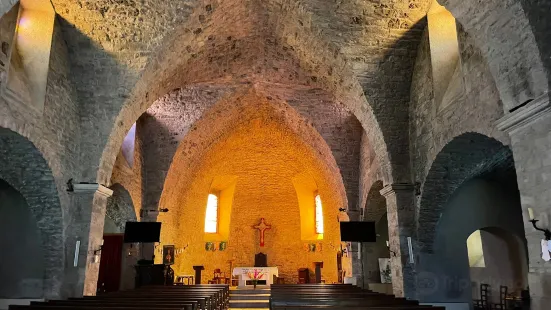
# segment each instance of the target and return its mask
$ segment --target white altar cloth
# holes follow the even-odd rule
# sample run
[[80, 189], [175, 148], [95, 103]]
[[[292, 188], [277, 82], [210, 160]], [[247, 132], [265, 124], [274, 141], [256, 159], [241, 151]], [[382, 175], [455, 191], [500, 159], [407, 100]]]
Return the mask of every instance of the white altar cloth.
[[239, 276], [239, 286], [246, 286], [246, 281], [253, 280], [249, 277], [249, 273], [253, 274], [255, 271], [262, 274], [259, 280], [265, 280], [267, 285], [273, 284], [273, 276], [278, 276], [278, 267], [237, 267], [233, 269], [232, 274], [234, 276]]

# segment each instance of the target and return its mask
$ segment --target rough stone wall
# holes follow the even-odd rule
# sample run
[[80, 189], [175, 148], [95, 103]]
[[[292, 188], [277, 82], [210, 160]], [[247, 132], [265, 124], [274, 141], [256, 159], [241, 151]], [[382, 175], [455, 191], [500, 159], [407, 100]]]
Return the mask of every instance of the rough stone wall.
[[[62, 209], [53, 173], [39, 151], [30, 141], [8, 129], [0, 128], [0, 160], [3, 164], [0, 170], [0, 178], [17, 190], [25, 199], [33, 216], [42, 240], [44, 268], [44, 297], [50, 297], [59, 296], [64, 274], [63, 273], [65, 258], [63, 247], [64, 243]], [[6, 235], [2, 238], [10, 238], [13, 236]]]
[[548, 91], [549, 84], [543, 59], [549, 53], [548, 44], [543, 41], [546, 37], [545, 30], [549, 28], [549, 23], [540, 17], [543, 12], [548, 12], [549, 5], [546, 1], [528, 0], [484, 1], [442, 0], [438, 2], [447, 8], [463, 26], [476, 43], [488, 63], [500, 94], [504, 109], [508, 111], [524, 103], [528, 100], [536, 98]]
[[436, 155], [452, 138], [466, 132], [477, 132], [496, 139], [508, 145], [508, 137], [503, 133], [498, 131], [494, 124], [503, 114], [498, 93], [488, 67], [479, 49], [477, 49], [469, 35], [458, 26], [458, 37], [460, 49], [461, 75], [465, 89], [457, 91], [460, 95], [452, 98], [452, 102], [442, 102], [442, 109], [434, 104], [433, 85], [431, 74], [430, 49], [428, 38], [429, 34], [426, 30], [420, 46], [412, 84], [410, 114], [411, 112], [410, 137], [414, 180], [422, 184], [430, 166]]
[[[12, 156], [22, 156], [18, 161], [27, 159], [30, 163], [45, 160], [43, 168], [36, 171], [37, 176], [32, 176], [19, 173], [14, 173], [12, 177], [22, 178], [13, 182], [22, 182], [26, 184], [37, 182], [36, 178], [40, 178], [44, 171], [49, 171], [55, 183], [58, 214], [45, 221], [54, 230], [59, 230], [46, 238], [63, 238], [63, 230], [71, 224], [70, 204], [65, 184], [70, 178], [79, 179], [78, 158], [80, 138], [78, 111], [75, 102], [75, 94], [68, 78], [70, 74], [70, 67], [67, 61], [67, 49], [57, 22], [56, 22], [53, 35], [45, 102], [42, 114], [21, 105], [17, 107], [11, 102], [0, 99], [0, 124], [17, 132], [29, 138], [36, 147], [35, 151], [28, 150], [28, 156], [35, 156], [31, 159], [18, 153], [29, 148], [16, 143], [9, 146], [13, 153]], [[44, 293], [49, 296], [58, 296], [62, 279], [62, 275], [55, 275], [56, 279], [52, 279], [53, 283], [47, 282], [48, 291]], [[66, 255], [70, 257], [72, 249], [67, 248], [65, 254], [60, 257], [54, 256], [50, 258], [56, 262], [50, 271], [55, 274], [63, 267]], [[63, 242], [52, 241], [51, 245], [59, 249], [63, 249]], [[22, 162], [12, 168], [22, 169], [30, 164]], [[21, 150], [11, 149], [11, 148], [21, 146]]]
[[113, 195], [108, 199], [106, 211], [106, 217], [113, 221], [117, 228], [119, 233], [124, 233], [125, 225], [127, 221], [137, 221], [137, 217], [135, 212], [135, 208], [130, 193], [119, 183], [112, 185], [110, 189], [113, 190]]
[[155, 102], [140, 119], [141, 130], [140, 137], [143, 141], [143, 176], [142, 180], [144, 191], [143, 195], [144, 201], [144, 210], [156, 210], [159, 206], [159, 202], [167, 174], [180, 141], [185, 137], [194, 123], [202, 116], [204, 112], [218, 101], [229, 91], [227, 87], [203, 85], [173, 91]]
[[422, 0], [400, 1], [351, 1], [327, 3], [327, 1], [313, 0], [303, 2], [307, 11], [312, 13], [312, 24], [322, 32], [321, 40], [333, 42], [348, 61], [363, 90], [367, 101], [372, 108], [390, 155], [396, 182], [409, 182], [409, 153], [407, 140], [408, 108], [412, 69], [415, 62], [417, 47], [423, 28], [427, 21], [423, 18], [431, 2]]
[[520, 2], [528, 19], [529, 19], [531, 28], [534, 34], [534, 39], [538, 45], [541, 61], [546, 70], [548, 84], [551, 83], [551, 22], [546, 17], [547, 13], [551, 11], [551, 4], [549, 1], [541, 0], [522, 0]]
[[532, 123], [511, 135], [511, 146], [515, 159], [515, 164], [523, 211], [524, 226], [528, 247], [529, 270], [528, 279], [532, 301], [532, 309], [547, 309], [550, 302], [548, 287], [547, 283], [551, 283], [551, 266], [541, 259], [541, 243], [542, 233], [535, 230], [529, 220], [527, 208], [533, 208], [535, 218], [539, 220], [538, 225], [545, 228], [550, 228], [551, 210], [546, 202], [549, 198], [549, 181], [551, 177], [551, 162], [548, 155], [551, 148], [551, 118], [548, 113], [539, 117]]

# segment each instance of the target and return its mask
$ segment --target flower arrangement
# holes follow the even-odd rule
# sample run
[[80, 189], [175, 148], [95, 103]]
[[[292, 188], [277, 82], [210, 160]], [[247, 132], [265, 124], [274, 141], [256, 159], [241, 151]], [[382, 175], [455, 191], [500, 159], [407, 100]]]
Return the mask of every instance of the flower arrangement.
[[252, 271], [248, 271], [247, 274], [248, 278], [252, 280], [254, 288], [256, 288], [256, 287], [258, 280], [262, 279], [262, 278], [264, 275], [264, 273], [257, 269], [253, 269]]

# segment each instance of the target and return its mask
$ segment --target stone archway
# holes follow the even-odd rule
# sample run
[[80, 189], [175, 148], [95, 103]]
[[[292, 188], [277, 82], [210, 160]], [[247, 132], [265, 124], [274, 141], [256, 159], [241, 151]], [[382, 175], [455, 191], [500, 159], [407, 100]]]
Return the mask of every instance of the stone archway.
[[[180, 248], [186, 248], [182, 262], [176, 267], [182, 272], [190, 272], [190, 263], [208, 256], [208, 264], [204, 266], [210, 270], [213, 266], [227, 270], [228, 251], [235, 254], [240, 264], [253, 264], [249, 260], [253, 257], [255, 246], [251, 246], [238, 253], [234, 249], [240, 244], [258, 244], [247, 227], [253, 222], [246, 216], [263, 214], [274, 225], [272, 238], [279, 236], [275, 244], [283, 248], [276, 252], [272, 248], [269, 260], [274, 264], [285, 266], [283, 256], [303, 248], [302, 242], [324, 242], [322, 249], [302, 255], [301, 259], [310, 256], [318, 257], [326, 253], [332, 253], [326, 259], [327, 278], [332, 280], [337, 268], [335, 251], [340, 243], [338, 236], [337, 222], [331, 220], [346, 203], [346, 196], [342, 179], [331, 151], [319, 133], [287, 103], [267, 96], [260, 89], [246, 88], [237, 94], [218, 103], [210, 109], [194, 125], [179, 146], [166, 179], [161, 201], [161, 208], [168, 208], [170, 212], [159, 214], [159, 220], [163, 222], [162, 244], [174, 244]], [[233, 197], [232, 207], [223, 210], [231, 210], [232, 223], [227, 252], [215, 255], [205, 254], [205, 244], [197, 244], [197, 240], [204, 241], [203, 228], [207, 195], [212, 188], [221, 193], [231, 192]], [[332, 232], [323, 236], [323, 240], [314, 240], [302, 237], [300, 207], [292, 179], [303, 173], [312, 177], [323, 200], [326, 230]], [[295, 268], [298, 261], [287, 256], [290, 262], [280, 273], [290, 279], [296, 278]], [[231, 190], [223, 190], [230, 183]], [[279, 207], [273, 207], [275, 202], [280, 202]], [[197, 256], [201, 250], [204, 256]], [[221, 222], [225, 215], [220, 214]], [[214, 239], [220, 236], [207, 236]], [[271, 206], [262, 209], [262, 205]], [[296, 232], [292, 237], [290, 231]], [[224, 241], [217, 239], [211, 242]]]
[[[471, 304], [473, 297], [478, 297], [480, 283], [489, 284], [494, 297], [492, 303], [499, 303], [499, 289], [501, 285], [508, 286], [510, 291], [518, 291], [527, 288], [527, 277], [526, 242], [524, 236], [524, 225], [522, 217], [519, 192], [511, 189], [509, 182], [515, 183], [516, 177], [512, 168], [504, 169], [498, 166], [488, 173], [482, 174], [463, 183], [455, 190], [446, 204], [436, 228], [432, 253], [420, 253], [418, 267], [418, 298], [423, 302], [442, 303], [451, 302]], [[469, 253], [473, 254], [473, 250], [483, 255], [488, 264], [484, 266], [470, 262]], [[503, 231], [515, 236], [515, 241], [503, 236]], [[478, 240], [469, 237], [479, 230]]]
[[[359, 84], [336, 49], [322, 42], [315, 42], [315, 47], [310, 45], [311, 55], [316, 55], [316, 59], [311, 59], [300, 50], [294, 51], [292, 47], [298, 42], [289, 42], [273, 34], [271, 30], [277, 26], [269, 24], [267, 33], [253, 31], [254, 36], [244, 36], [243, 27], [233, 25], [241, 21], [225, 18], [219, 14], [234, 16], [227, 13], [242, 9], [234, 3], [229, 4], [222, 2], [214, 7], [205, 15], [201, 15], [201, 22], [193, 19], [183, 27], [177, 28], [143, 74], [132, 94], [122, 107], [116, 119], [100, 161], [100, 170], [97, 176], [98, 182], [106, 182], [111, 174], [113, 163], [126, 131], [143, 112], [157, 99], [173, 89], [199, 83], [231, 84], [265, 82], [324, 89], [338, 102], [348, 106], [362, 125], [373, 144], [375, 152], [385, 170], [384, 180], [392, 184], [392, 176], [385, 142], [375, 118]], [[215, 49], [199, 42], [213, 39], [217, 41], [223, 38]], [[253, 19], [245, 23], [250, 27], [259, 21]], [[275, 20], [261, 18], [262, 22], [276, 23]], [[217, 23], [223, 20], [228, 24], [220, 27]], [[196, 14], [203, 14], [202, 8], [198, 8]], [[220, 55], [219, 51], [224, 50], [232, 51]], [[183, 42], [197, 42], [184, 46]], [[190, 33], [189, 29], [200, 29]], [[258, 49], [259, 45], [266, 47]], [[248, 52], [242, 53], [245, 48]], [[264, 8], [259, 8], [262, 13]]]
[[43, 297], [50, 298], [57, 297], [61, 293], [65, 258], [64, 249], [63, 218], [57, 188], [50, 168], [40, 152], [29, 140], [8, 129], [0, 128], [0, 162], [4, 163], [0, 168], [0, 178], [20, 193], [25, 200], [34, 219], [41, 239], [44, 258], [44, 285]]
[[0, 284], [0, 299], [35, 299], [44, 297], [45, 263], [43, 244], [36, 222], [24, 197], [6, 182], [0, 180], [0, 222], [0, 236], [2, 236], [2, 245], [4, 249], [0, 263], [0, 273], [2, 277]]
[[433, 161], [424, 182], [421, 187], [421, 196], [417, 208], [417, 234], [420, 251], [428, 253], [433, 252], [434, 239], [437, 225], [446, 203], [456, 189], [467, 180], [491, 171], [498, 165], [513, 166], [511, 150], [500, 142], [494, 139], [478, 133], [469, 132], [459, 135], [446, 144]]
[[380, 193], [384, 186], [383, 182], [380, 180], [372, 184], [367, 196], [366, 205], [364, 211], [364, 221], [368, 221], [375, 222], [377, 237], [377, 242], [373, 243], [367, 243], [362, 245], [362, 255], [364, 274], [364, 287], [383, 293], [392, 293], [392, 285], [381, 285], [381, 278], [378, 258], [390, 258], [387, 242], [389, 238], [386, 200], [384, 196]]
[[[112, 196], [108, 198], [107, 202], [104, 228], [103, 233], [104, 237], [111, 234], [119, 235], [124, 233], [126, 222], [134, 222], [138, 221], [132, 198], [128, 190], [120, 184], [116, 183], [109, 188], [113, 191]], [[139, 249], [140, 245], [128, 244], [122, 244], [122, 250], [119, 289], [126, 290], [134, 288], [135, 282], [135, 270], [134, 266], [137, 265]]]

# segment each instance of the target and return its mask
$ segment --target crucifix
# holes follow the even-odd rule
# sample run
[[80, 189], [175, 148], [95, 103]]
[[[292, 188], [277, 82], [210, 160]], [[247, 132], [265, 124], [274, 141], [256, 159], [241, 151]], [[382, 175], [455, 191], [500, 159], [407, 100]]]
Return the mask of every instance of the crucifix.
[[269, 225], [266, 223], [264, 218], [261, 218], [261, 220], [259, 224], [253, 227], [254, 228], [259, 230], [260, 232], [260, 246], [263, 247], [264, 245], [264, 239], [265, 231], [271, 228], [271, 225]]

